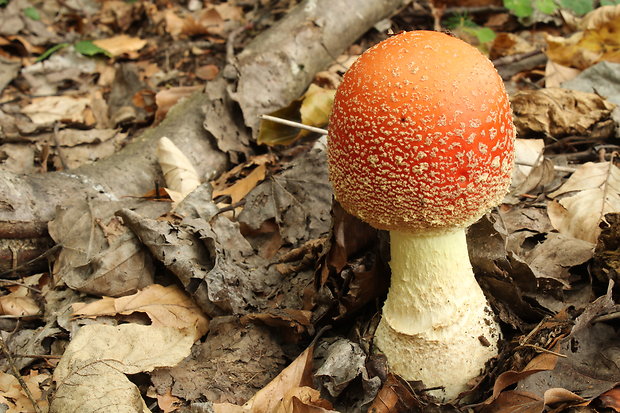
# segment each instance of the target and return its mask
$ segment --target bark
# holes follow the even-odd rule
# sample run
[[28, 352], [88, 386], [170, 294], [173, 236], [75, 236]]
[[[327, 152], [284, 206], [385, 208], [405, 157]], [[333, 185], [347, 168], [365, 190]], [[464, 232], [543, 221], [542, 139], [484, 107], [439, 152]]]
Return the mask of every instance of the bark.
[[234, 96], [242, 109], [246, 124], [256, 132], [258, 121], [258, 115], [267, 113], [283, 107], [302, 94], [317, 72], [324, 69], [331, 63], [349, 46], [376, 23], [392, 15], [401, 8], [407, 5], [411, 0], [308, 0], [303, 2], [269, 30], [262, 33], [240, 53], [237, 59], [237, 67], [239, 74], [238, 88]]
[[[221, 172], [227, 167], [228, 155], [221, 150], [230, 150], [231, 130], [235, 138], [243, 139], [238, 114], [232, 113], [235, 109], [227, 95], [212, 90], [209, 94], [199, 93], [177, 105], [160, 125], [148, 130], [112, 157], [74, 170], [36, 175], [19, 175], [0, 171], [0, 224], [17, 225], [21, 223], [44, 228], [46, 222], [53, 218], [56, 207], [80, 198], [117, 199], [127, 196], [140, 196], [154, 187], [156, 181], [163, 182], [155, 155], [156, 141], [163, 136], [167, 136], [186, 153], [201, 175]], [[303, 92], [317, 71], [322, 70], [353, 42], [379, 20], [386, 18], [411, 1], [409, 0], [305, 0], [279, 22], [252, 41], [237, 58], [238, 87], [233, 96], [242, 108], [245, 125], [255, 126], [257, 115], [285, 105]], [[222, 127], [223, 120], [237, 123], [232, 128]], [[224, 92], [232, 88], [220, 79]]]

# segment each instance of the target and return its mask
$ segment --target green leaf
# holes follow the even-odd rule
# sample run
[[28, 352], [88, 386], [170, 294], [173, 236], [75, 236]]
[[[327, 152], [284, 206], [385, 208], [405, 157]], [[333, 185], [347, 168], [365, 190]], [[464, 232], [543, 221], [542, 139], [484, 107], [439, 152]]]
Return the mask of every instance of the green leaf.
[[554, 0], [536, 0], [534, 3], [534, 7], [541, 12], [545, 14], [550, 15], [554, 13], [558, 8]]
[[24, 15], [32, 20], [38, 21], [42, 18], [41, 17], [37, 9], [33, 7], [27, 7], [22, 10], [24, 14]]
[[579, 16], [583, 15], [593, 10], [593, 4], [592, 0], [560, 0], [561, 7], [569, 10], [573, 12]]
[[480, 43], [485, 43], [490, 42], [494, 40], [496, 36], [496, 34], [492, 29], [485, 27], [479, 27], [481, 28], [473, 29], [472, 31]]
[[48, 49], [36, 59], [36, 62], [38, 62], [46, 59], [54, 53], [59, 50], [65, 47], [69, 46], [69, 43], [60, 43]]
[[620, 0], [601, 0], [600, 5], [601, 3], [601, 6], [613, 5], [617, 5], [620, 4]]
[[4, 7], [4, 6], [8, 5], [9, 0], [0, 0], [0, 7]]
[[523, 18], [528, 17], [532, 15], [534, 11], [532, 5], [531, 0], [503, 0], [504, 6], [510, 10], [516, 17]]
[[74, 46], [76, 51], [86, 56], [94, 56], [100, 54], [102, 54], [108, 57], [112, 56], [110, 52], [96, 45], [90, 41], [78, 41]]

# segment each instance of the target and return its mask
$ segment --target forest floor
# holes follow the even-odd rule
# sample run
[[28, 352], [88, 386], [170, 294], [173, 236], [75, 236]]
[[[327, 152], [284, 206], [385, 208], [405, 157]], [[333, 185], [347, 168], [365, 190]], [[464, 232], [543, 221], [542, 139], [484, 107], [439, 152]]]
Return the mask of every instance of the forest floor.
[[[617, 283], [620, 269], [620, 172], [617, 168], [620, 131], [620, 6], [617, 2], [567, 1], [385, 1], [395, 12], [371, 21], [376, 12], [365, 13], [363, 30], [342, 15], [344, 30], [361, 32], [318, 68], [311, 66], [326, 49], [307, 47], [296, 55], [308, 28], [321, 35], [344, 0], [334, 0], [329, 9], [311, 10], [327, 1], [263, 0], [199, 1], [0, 0], [0, 359], [0, 411], [15, 412], [361, 412], [452, 411], [501, 412], [620, 411], [620, 312]], [[335, 92], [346, 70], [365, 49], [397, 32], [443, 29], [479, 48], [494, 62], [510, 96], [517, 132], [514, 180], [504, 201], [467, 230], [469, 254], [476, 277], [495, 312], [503, 334], [499, 352], [463, 399], [444, 404], [431, 397], [421, 382], [407, 382], [390, 373], [384, 357], [373, 351], [372, 341], [389, 284], [389, 237], [346, 213], [332, 198], [323, 134], [261, 120], [256, 115], [267, 114], [326, 129]], [[254, 50], [292, 55], [305, 78], [275, 75], [278, 56], [258, 62]], [[314, 20], [304, 20], [304, 13], [316, 13]], [[351, 0], [351, 8], [369, 2]]]

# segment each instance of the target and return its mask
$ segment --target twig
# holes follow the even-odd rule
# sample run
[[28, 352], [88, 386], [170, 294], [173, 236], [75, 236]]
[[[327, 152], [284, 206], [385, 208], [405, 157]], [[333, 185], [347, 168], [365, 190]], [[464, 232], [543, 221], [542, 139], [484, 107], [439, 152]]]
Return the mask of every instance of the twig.
[[530, 344], [522, 344], [521, 347], [527, 347], [535, 349], [538, 352], [542, 352], [547, 353], [563, 358], [567, 358], [567, 355], [556, 352], [536, 345]]
[[[47, 257], [51, 255], [57, 251], [61, 246], [60, 244], [57, 244], [52, 247], [38, 256], [24, 263], [9, 270], [4, 271], [0, 273], [0, 277], [3, 277], [9, 274], [27, 267], [28, 266], [39, 260]], [[40, 291], [32, 287], [28, 287], [35, 291], [40, 292]], [[15, 284], [22, 285], [16, 282], [11, 282]]]
[[62, 356], [56, 355], [40, 355], [20, 354], [13, 354], [13, 357], [18, 358], [25, 358], [44, 359], [61, 359]]
[[328, 135], [328, 131], [324, 129], [307, 125], [301, 123], [288, 120], [276, 117], [269, 115], [262, 115], [258, 117], [263, 120], [267, 120], [272, 122], [310, 131], [313, 132], [324, 135]]
[[30, 401], [36, 413], [43, 413], [42, 409], [38, 405], [31, 392], [20, 373], [15, 364], [12, 356], [4, 340], [0, 334], [0, 347], [2, 352], [6, 358], [9, 365], [14, 376], [18, 381], [24, 392]]

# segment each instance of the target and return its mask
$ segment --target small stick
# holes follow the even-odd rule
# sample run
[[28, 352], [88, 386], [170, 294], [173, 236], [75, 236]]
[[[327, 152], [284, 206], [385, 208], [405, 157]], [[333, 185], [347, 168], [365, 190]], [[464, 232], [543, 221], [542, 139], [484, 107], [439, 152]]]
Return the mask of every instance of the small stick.
[[43, 413], [43, 412], [39, 405], [38, 405], [31, 392], [16, 366], [13, 358], [5, 342], [0, 335], [0, 348], [6, 359], [10, 367], [14, 377], [17, 379], [24, 392], [31, 403], [36, 413]]
[[327, 130], [307, 125], [301, 123], [288, 120], [268, 115], [260, 115], [259, 118], [263, 120], [266, 120], [285, 125], [297, 128], [306, 130], [324, 135], [328, 134]]
[[[306, 130], [324, 135], [328, 135], [328, 131], [324, 129], [307, 125], [301, 123], [280, 118], [269, 115], [260, 115], [259, 118], [263, 120], [266, 120], [285, 125], [297, 128]], [[574, 173], [576, 168], [561, 166], [554, 165], [554, 171]], [[517, 165], [532, 167], [538, 166], [533, 164], [520, 162], [515, 162], [516, 166]]]

